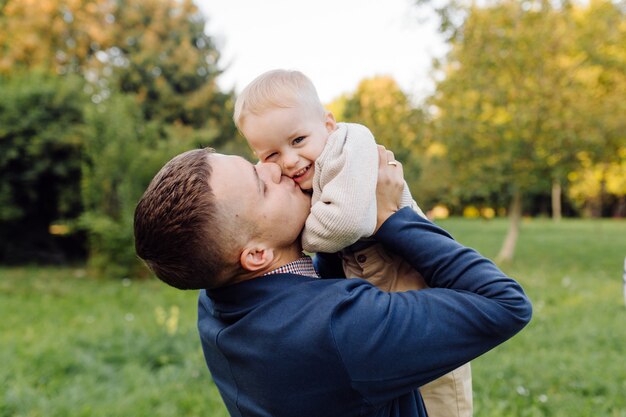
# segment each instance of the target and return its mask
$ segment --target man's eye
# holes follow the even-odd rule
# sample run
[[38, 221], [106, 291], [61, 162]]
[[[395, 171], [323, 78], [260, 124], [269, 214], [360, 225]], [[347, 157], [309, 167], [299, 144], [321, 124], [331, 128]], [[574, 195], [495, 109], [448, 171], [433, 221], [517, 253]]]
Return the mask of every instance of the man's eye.
[[293, 141], [294, 144], [298, 144], [304, 140], [305, 138], [304, 136], [300, 136], [300, 137], [295, 138]]

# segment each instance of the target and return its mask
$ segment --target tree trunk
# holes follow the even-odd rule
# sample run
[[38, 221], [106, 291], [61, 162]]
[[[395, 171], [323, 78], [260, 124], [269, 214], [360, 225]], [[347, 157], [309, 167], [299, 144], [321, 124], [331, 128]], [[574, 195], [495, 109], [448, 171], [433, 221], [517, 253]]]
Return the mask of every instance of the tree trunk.
[[555, 222], [559, 222], [562, 217], [562, 213], [561, 196], [562, 192], [561, 185], [559, 180], [555, 179], [552, 184], [552, 218]]
[[510, 262], [513, 258], [520, 228], [522, 208], [521, 192], [517, 191], [513, 194], [513, 198], [509, 207], [509, 228], [502, 247], [496, 258], [496, 263]]
[[606, 173], [608, 168], [607, 164], [603, 164], [600, 181], [600, 187], [599, 192], [597, 196], [591, 200], [591, 214], [593, 218], [601, 218], [603, 214], [604, 210], [604, 205], [606, 197]]
[[618, 218], [622, 218], [626, 217], [626, 195], [621, 195], [623, 196], [620, 196], [616, 205], [613, 213], [613, 217]]

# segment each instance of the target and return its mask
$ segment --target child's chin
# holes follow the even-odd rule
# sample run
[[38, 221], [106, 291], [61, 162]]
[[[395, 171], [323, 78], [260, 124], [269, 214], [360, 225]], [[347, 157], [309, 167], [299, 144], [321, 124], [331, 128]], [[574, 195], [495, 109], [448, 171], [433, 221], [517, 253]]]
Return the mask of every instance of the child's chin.
[[312, 191], [312, 186], [311, 182], [307, 182], [309, 181], [297, 184], [299, 185], [299, 186], [303, 191], [310, 192]]

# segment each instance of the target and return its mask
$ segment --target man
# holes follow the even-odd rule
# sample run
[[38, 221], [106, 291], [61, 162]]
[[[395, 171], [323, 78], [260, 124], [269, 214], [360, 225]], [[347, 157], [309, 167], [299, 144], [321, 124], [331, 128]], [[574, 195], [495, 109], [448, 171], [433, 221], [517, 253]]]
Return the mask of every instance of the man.
[[[455, 242], [447, 233], [408, 209], [397, 210], [403, 186], [402, 168], [390, 152], [380, 148], [377, 196], [377, 223], [374, 237], [391, 251], [400, 254], [424, 277], [431, 289], [388, 294], [362, 279], [318, 279], [310, 258], [302, 255], [299, 235], [309, 211], [309, 197], [274, 164], [252, 164], [239, 157], [216, 154], [208, 150], [194, 150], [178, 156], [164, 166], [151, 183], [137, 207], [135, 215], [136, 251], [161, 280], [180, 289], [200, 288], [198, 326], [207, 364], [231, 416], [427, 416], [418, 388], [482, 354], [519, 332], [529, 322], [532, 308], [521, 287], [487, 259]], [[335, 255], [318, 256], [318, 270], [324, 274], [338, 270]]]

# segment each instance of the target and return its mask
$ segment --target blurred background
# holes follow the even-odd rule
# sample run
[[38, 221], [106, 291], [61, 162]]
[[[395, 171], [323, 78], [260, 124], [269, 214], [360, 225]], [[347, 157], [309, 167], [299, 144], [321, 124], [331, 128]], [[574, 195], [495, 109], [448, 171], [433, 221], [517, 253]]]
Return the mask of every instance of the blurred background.
[[[0, 0], [0, 317], [0, 361], [13, 364], [0, 374], [0, 416], [82, 415], [226, 415], [202, 361], [194, 325], [195, 294], [178, 293], [156, 282], [134, 254], [132, 230], [133, 209], [155, 172], [174, 155], [193, 148], [209, 147], [255, 159], [232, 122], [233, 103], [239, 90], [261, 72], [277, 67], [302, 70], [317, 86], [323, 101], [339, 121], [362, 123], [403, 162], [405, 176], [419, 205], [463, 242], [475, 246], [526, 283], [535, 302], [536, 321], [504, 360], [487, 363], [476, 375], [487, 383], [475, 385], [478, 415], [592, 415], [625, 416], [626, 369], [621, 365], [626, 341], [621, 283], [626, 244], [626, 4], [623, 0], [457, 0], [331, 1], [51, 0]], [[586, 355], [529, 356], [536, 343], [562, 353], [576, 344]], [[525, 372], [545, 370], [561, 361], [546, 380], [517, 380]], [[603, 371], [590, 369], [590, 356]]]

